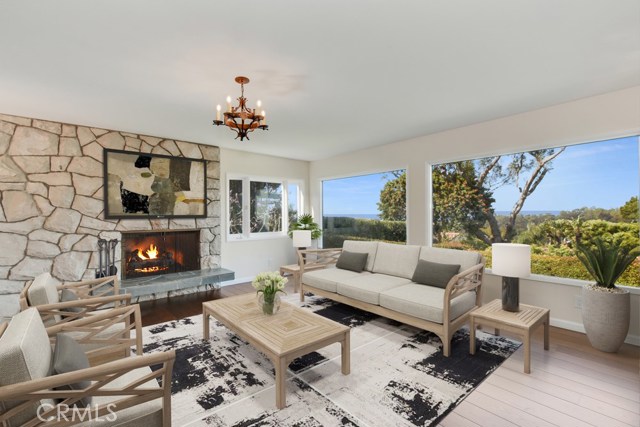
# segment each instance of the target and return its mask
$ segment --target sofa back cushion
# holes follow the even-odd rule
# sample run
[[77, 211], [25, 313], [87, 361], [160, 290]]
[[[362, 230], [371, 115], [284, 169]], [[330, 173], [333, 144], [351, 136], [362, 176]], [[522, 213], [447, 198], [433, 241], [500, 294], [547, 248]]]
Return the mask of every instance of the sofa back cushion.
[[375, 259], [377, 255], [378, 241], [359, 241], [345, 240], [343, 244], [343, 250], [350, 252], [363, 253], [368, 253], [365, 269], [367, 271], [373, 271]]
[[[11, 385], [48, 376], [50, 372], [52, 357], [52, 350], [47, 332], [37, 309], [30, 308], [13, 316], [13, 317], [0, 339], [0, 386]], [[11, 419], [9, 426], [21, 426], [28, 420], [36, 416], [38, 405], [34, 403], [33, 405]], [[0, 402], [0, 408], [4, 411], [16, 406], [16, 403], [10, 401]], [[43, 400], [40, 402], [52, 404], [52, 400]]]
[[417, 266], [420, 252], [420, 246], [393, 244], [383, 242], [379, 242], [374, 265], [373, 272], [411, 279]]
[[429, 247], [427, 246], [422, 246], [420, 250], [420, 254], [419, 258], [425, 260], [432, 262], [444, 264], [460, 264], [460, 272], [461, 272], [478, 264], [481, 262], [481, 256], [478, 252], [450, 249]]

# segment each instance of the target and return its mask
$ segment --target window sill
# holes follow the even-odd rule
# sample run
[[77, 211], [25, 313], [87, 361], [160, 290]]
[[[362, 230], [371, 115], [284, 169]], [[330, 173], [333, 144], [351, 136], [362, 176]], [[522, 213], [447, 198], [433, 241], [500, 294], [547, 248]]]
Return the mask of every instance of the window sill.
[[230, 237], [228, 234], [226, 239], [227, 243], [249, 242], [254, 241], [274, 240], [283, 239], [290, 239], [285, 233], [280, 234], [257, 235], [253, 235], [249, 237], [244, 236], [240, 237]]
[[[556, 284], [569, 286], [582, 287], [588, 284], [594, 283], [593, 281], [589, 281], [583, 280], [550, 276], [536, 274], [532, 274], [527, 278], [522, 280], [528, 280]], [[635, 294], [640, 295], [640, 287], [634, 287], [619, 285], [620, 288], [629, 290], [631, 294]], [[486, 269], [485, 272], [494, 276], [501, 277], [492, 273], [490, 269]]]

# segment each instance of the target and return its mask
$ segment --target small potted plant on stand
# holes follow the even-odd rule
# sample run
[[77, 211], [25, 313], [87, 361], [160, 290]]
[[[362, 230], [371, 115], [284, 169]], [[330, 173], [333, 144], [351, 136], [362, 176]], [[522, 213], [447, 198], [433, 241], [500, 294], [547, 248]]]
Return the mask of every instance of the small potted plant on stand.
[[318, 239], [322, 234], [322, 230], [318, 224], [314, 222], [312, 214], [304, 214], [299, 216], [296, 221], [292, 221], [290, 224], [288, 233], [289, 237], [293, 237], [293, 231], [304, 230], [311, 231], [311, 239], [314, 240]]
[[582, 290], [582, 312], [583, 322], [587, 336], [592, 346], [599, 350], [607, 352], [617, 352], [624, 342], [628, 332], [630, 320], [630, 291], [614, 286], [617, 280], [640, 253], [640, 248], [629, 249], [622, 246], [621, 241], [608, 242], [598, 237], [593, 240], [594, 246], [576, 244], [576, 255], [597, 283], [585, 285]]
[[258, 296], [258, 304], [264, 314], [271, 315], [276, 313], [280, 306], [280, 298], [278, 294], [280, 292], [284, 293], [284, 287], [288, 280], [280, 275], [278, 272], [265, 272], [257, 275], [252, 283]]

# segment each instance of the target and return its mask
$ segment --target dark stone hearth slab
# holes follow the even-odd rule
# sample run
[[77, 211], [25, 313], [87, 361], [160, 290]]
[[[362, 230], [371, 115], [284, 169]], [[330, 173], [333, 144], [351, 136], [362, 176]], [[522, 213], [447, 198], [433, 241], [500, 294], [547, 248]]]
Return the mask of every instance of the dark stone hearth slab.
[[201, 286], [216, 284], [224, 281], [233, 280], [236, 274], [230, 270], [222, 268], [212, 268], [199, 270], [147, 277], [128, 279], [121, 281], [121, 289], [125, 292], [131, 294], [132, 297], [136, 297], [163, 293]]

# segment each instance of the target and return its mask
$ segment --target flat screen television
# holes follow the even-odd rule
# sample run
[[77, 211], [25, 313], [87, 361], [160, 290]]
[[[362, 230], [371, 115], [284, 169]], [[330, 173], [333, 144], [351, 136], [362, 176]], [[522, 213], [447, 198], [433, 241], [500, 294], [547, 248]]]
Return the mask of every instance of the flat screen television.
[[104, 215], [106, 219], [165, 218], [202, 218], [207, 216], [206, 182], [206, 160], [118, 150], [104, 149]]

